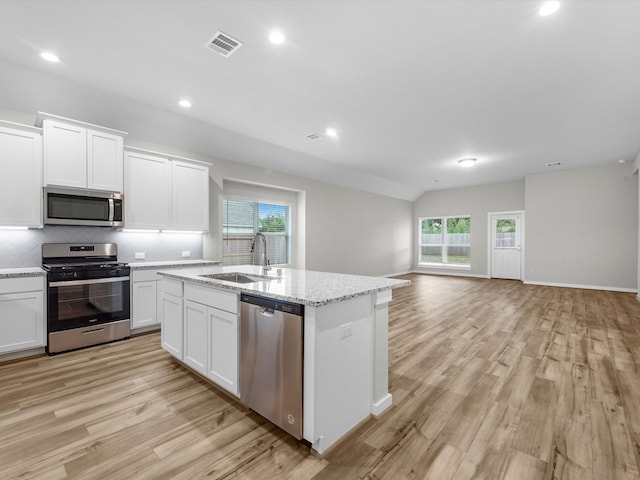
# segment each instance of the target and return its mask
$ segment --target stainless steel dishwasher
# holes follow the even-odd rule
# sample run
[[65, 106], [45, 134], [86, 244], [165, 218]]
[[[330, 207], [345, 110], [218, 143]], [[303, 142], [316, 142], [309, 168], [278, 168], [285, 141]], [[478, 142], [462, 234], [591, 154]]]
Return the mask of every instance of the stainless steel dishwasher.
[[303, 328], [304, 306], [283, 301], [245, 294], [241, 294], [240, 336], [240, 398], [244, 404], [298, 439], [302, 438], [303, 432], [302, 417], [303, 367]]

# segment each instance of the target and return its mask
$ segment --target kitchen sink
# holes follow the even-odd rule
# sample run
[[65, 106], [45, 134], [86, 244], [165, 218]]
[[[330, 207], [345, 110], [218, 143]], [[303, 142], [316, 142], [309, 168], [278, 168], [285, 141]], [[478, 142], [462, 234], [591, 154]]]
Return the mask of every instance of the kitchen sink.
[[238, 272], [232, 272], [228, 273], [223, 273], [200, 275], [202, 277], [225, 281], [229, 282], [242, 284], [259, 282], [264, 281], [269, 281], [274, 279], [277, 277], [261, 276], [263, 275], [246, 274]]

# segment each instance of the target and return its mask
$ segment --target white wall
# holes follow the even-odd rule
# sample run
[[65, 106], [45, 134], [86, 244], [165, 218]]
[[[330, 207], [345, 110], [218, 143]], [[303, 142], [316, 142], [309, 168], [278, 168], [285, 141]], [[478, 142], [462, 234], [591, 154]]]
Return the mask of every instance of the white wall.
[[633, 165], [614, 165], [600, 166], [527, 176], [526, 181], [525, 282], [581, 286], [593, 288], [624, 290], [635, 290], [637, 286], [638, 250], [638, 180], [633, 174]]
[[[412, 262], [411, 232], [412, 228], [412, 203], [404, 201], [268, 170], [261, 169], [241, 163], [215, 160], [212, 175], [216, 190], [222, 194], [222, 181], [226, 178], [303, 191], [305, 195], [299, 195], [299, 209], [306, 212], [303, 218], [297, 217], [297, 240], [294, 255], [296, 267], [322, 271], [370, 275], [386, 275], [410, 271]], [[204, 241], [204, 258], [219, 259], [222, 255], [221, 210], [211, 231]], [[214, 207], [217, 211], [221, 201]]]
[[[639, 291], [640, 289], [640, 193], [637, 199], [639, 206], [639, 220], [638, 218], [639, 229], [638, 236], [639, 234], [638, 254], [637, 277], [637, 286]], [[632, 168], [635, 178], [636, 185], [638, 185], [640, 177], [640, 154], [639, 152], [632, 164]], [[637, 295], [638, 300], [640, 300], [640, 292]]]
[[[524, 181], [512, 182], [463, 188], [432, 191], [426, 193], [414, 203], [413, 216], [414, 221], [412, 233], [415, 240], [414, 267], [416, 271], [443, 273], [464, 274], [483, 277], [488, 275], [487, 253], [488, 245], [488, 213], [493, 212], [524, 210], [525, 185]], [[443, 268], [425, 268], [418, 265], [419, 256], [417, 251], [419, 231], [418, 219], [422, 217], [439, 216], [450, 216], [453, 215], [471, 215], [471, 270], [455, 270]]]
[[[412, 262], [412, 203], [399, 200], [240, 163], [234, 152], [224, 152], [225, 159], [212, 157], [211, 151], [218, 151], [216, 140], [225, 135], [238, 135], [171, 112], [115, 96], [109, 93], [38, 71], [0, 62], [4, 86], [0, 91], [1, 119], [33, 125], [37, 111], [44, 111], [58, 115], [129, 132], [124, 144], [214, 163], [210, 176], [211, 208], [211, 232], [203, 240], [203, 256], [207, 259], [220, 259], [222, 250], [222, 185], [225, 178], [299, 190], [299, 203], [307, 213], [298, 219], [296, 252], [297, 266], [315, 270], [372, 275], [383, 275], [410, 271]], [[282, 149], [282, 155], [291, 156], [294, 152]], [[259, 142], [251, 142], [252, 148], [259, 148]]]

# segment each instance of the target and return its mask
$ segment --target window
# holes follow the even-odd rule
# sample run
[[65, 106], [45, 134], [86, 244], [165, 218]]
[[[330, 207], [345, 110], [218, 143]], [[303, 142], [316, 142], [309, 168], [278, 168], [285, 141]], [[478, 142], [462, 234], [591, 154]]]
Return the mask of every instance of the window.
[[431, 264], [470, 267], [470, 249], [471, 245], [470, 230], [470, 216], [455, 216], [450, 217], [432, 217], [419, 219], [420, 239], [420, 253], [419, 264]]
[[258, 264], [262, 261], [263, 255], [261, 242], [257, 242], [255, 252], [251, 253], [251, 244], [256, 233], [260, 232], [265, 235], [267, 242], [267, 257], [273, 265], [291, 263], [290, 226], [290, 206], [280, 205], [243, 200], [225, 199], [223, 201], [223, 265], [239, 265]]

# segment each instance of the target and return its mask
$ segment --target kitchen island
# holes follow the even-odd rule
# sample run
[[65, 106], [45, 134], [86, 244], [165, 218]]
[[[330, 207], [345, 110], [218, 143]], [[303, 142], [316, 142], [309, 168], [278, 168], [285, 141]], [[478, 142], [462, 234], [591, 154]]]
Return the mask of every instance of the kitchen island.
[[[160, 294], [158, 308], [162, 324], [162, 346], [179, 360], [241, 399], [238, 376], [240, 294], [249, 294], [304, 305], [303, 342], [303, 438], [309, 441], [316, 452], [322, 453], [370, 415], [378, 415], [391, 405], [393, 399], [388, 391], [388, 306], [393, 288], [409, 285], [409, 281], [384, 278], [276, 268], [266, 271], [257, 266], [209, 267], [161, 271]], [[211, 277], [231, 273], [238, 273], [252, 277], [244, 284]]]

